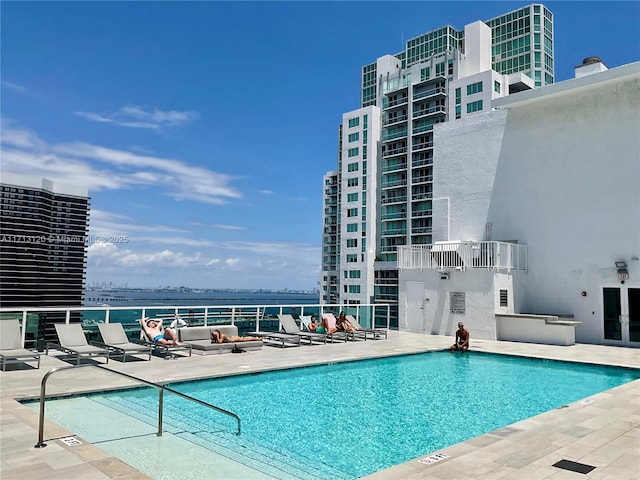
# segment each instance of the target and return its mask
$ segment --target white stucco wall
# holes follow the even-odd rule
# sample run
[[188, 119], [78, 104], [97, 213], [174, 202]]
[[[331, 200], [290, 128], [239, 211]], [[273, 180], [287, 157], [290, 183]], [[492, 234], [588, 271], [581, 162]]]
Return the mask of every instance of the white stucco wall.
[[640, 62], [629, 66], [515, 95], [495, 102], [506, 110], [473, 116], [438, 126], [435, 130], [434, 198], [446, 198], [450, 201], [434, 201], [434, 241], [446, 239], [447, 219], [446, 206], [450, 202], [450, 240], [482, 240], [487, 222], [492, 225], [492, 240], [515, 240], [529, 246], [529, 272], [518, 278], [514, 301], [520, 313], [571, 314], [582, 323], [576, 329], [576, 341], [594, 343], [603, 342], [602, 287], [620, 285], [613, 262], [621, 259], [627, 263], [630, 277], [625, 286], [640, 287], [640, 120]]
[[[505, 285], [511, 281], [503, 277], [496, 283], [494, 273], [484, 270], [450, 271], [448, 280], [442, 280], [437, 270], [400, 270], [399, 275], [399, 297], [401, 304], [399, 310], [403, 317], [399, 319], [400, 330], [417, 331], [440, 335], [454, 335], [459, 321], [463, 321], [474, 338], [496, 340], [495, 305], [494, 301], [498, 299], [498, 293], [495, 289], [495, 285]], [[406, 288], [409, 282], [422, 282], [424, 286], [423, 294], [422, 309], [415, 309], [407, 308], [407, 301]], [[451, 292], [465, 292], [465, 314], [451, 312]], [[406, 318], [406, 315], [422, 315], [423, 318]]]
[[[437, 125], [434, 131], [434, 160], [433, 205], [433, 241], [456, 240], [483, 240], [489, 205], [492, 198], [495, 177], [501, 150], [507, 117], [507, 111], [497, 111], [484, 113]], [[450, 227], [450, 239], [447, 231]]]
[[510, 109], [488, 217], [493, 226], [493, 238], [516, 239], [529, 246], [529, 272], [524, 288], [523, 311], [533, 313], [573, 314], [575, 319], [583, 322], [576, 330], [576, 341], [598, 343], [602, 337], [601, 289], [608, 284], [619, 285], [614, 264], [615, 260], [625, 260], [629, 266], [630, 279], [626, 285], [640, 285], [640, 183], [640, 73], [623, 81], [600, 83], [590, 87], [540, 100]]

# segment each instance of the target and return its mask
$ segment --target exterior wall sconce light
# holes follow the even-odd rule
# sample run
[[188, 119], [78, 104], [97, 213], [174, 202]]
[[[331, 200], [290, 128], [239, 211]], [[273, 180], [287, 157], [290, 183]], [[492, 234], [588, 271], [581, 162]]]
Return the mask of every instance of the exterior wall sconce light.
[[617, 261], [616, 260], [615, 265], [617, 269], [618, 278], [623, 285], [625, 281], [629, 279], [629, 276], [626, 262], [622, 261]]
[[448, 280], [449, 278], [449, 272], [444, 270], [440, 270], [439, 272], [441, 281], [442, 280]]

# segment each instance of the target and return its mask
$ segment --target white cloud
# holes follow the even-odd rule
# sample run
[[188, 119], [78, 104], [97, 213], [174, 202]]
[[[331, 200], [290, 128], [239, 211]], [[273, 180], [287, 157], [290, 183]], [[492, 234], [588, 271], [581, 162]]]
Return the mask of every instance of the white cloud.
[[231, 185], [233, 177], [213, 171], [203, 167], [194, 166], [179, 160], [135, 153], [81, 142], [50, 144], [41, 139], [32, 131], [14, 127], [9, 121], [3, 120], [2, 134], [0, 151], [3, 162], [3, 171], [21, 174], [43, 176], [57, 182], [85, 186], [91, 191], [106, 189], [132, 189], [142, 187], [156, 187], [166, 195], [180, 201], [187, 200], [210, 204], [225, 204], [231, 199], [243, 198], [241, 193]]
[[111, 123], [125, 127], [158, 130], [183, 126], [195, 120], [199, 117], [199, 113], [192, 111], [163, 111], [156, 108], [152, 110], [146, 110], [142, 107], [133, 105], [121, 107], [118, 111], [106, 114], [79, 111], [75, 114], [92, 121], [103, 123]]
[[22, 93], [28, 93], [28, 92], [27, 88], [21, 85], [17, 84], [7, 81], [3, 80], [1, 83], [3, 87], [4, 86], [15, 91]]
[[154, 249], [155, 244], [135, 241], [129, 244], [106, 243], [98, 242], [90, 245], [88, 249], [88, 264], [93, 278], [123, 278], [131, 285], [135, 280], [138, 285], [145, 278], [154, 286], [160, 278], [169, 278], [172, 284], [182, 284], [197, 287], [229, 287], [242, 288], [272, 286], [289, 286], [303, 278], [308, 282], [309, 287], [315, 285], [319, 272], [317, 260], [320, 254], [320, 249], [309, 245], [292, 243], [226, 242], [195, 247], [188, 245], [174, 245], [169, 248]]

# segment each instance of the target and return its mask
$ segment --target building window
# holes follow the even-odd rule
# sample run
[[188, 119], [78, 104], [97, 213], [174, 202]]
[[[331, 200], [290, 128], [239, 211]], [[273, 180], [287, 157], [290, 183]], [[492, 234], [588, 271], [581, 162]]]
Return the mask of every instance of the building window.
[[350, 202], [358, 201], [358, 193], [351, 193], [347, 195], [347, 201]]
[[358, 224], [356, 223], [350, 223], [352, 224], [347, 224], [347, 232], [357, 232], [358, 230]]
[[363, 128], [366, 129], [368, 128], [368, 115], [364, 115], [363, 118]]
[[348, 172], [358, 171], [359, 169], [359, 165], [356, 161], [355, 163], [352, 163], [348, 164]]
[[367, 158], [367, 147], [365, 144], [363, 147], [363, 153], [362, 157], [365, 161]]
[[351, 178], [347, 179], [347, 186], [350, 187], [358, 186], [358, 179], [357, 177], [355, 178]]
[[455, 117], [456, 119], [460, 119], [461, 117], [461, 107], [462, 106], [459, 105], [455, 106]]
[[357, 239], [347, 239], [347, 247], [352, 248], [352, 247], [356, 247], [357, 249]]
[[357, 147], [353, 148], [348, 149], [348, 157], [352, 157], [360, 155], [359, 154], [359, 148]]
[[483, 82], [478, 82], [467, 86], [467, 95], [471, 95], [477, 93], [479, 93], [483, 91]]
[[360, 270], [350, 270], [349, 273], [349, 278], [361, 278], [361, 274]]
[[349, 119], [348, 124], [349, 128], [355, 127], [359, 125], [359, 117], [357, 117], [355, 118]]
[[456, 105], [460, 105], [461, 103], [461, 88], [456, 88], [455, 91], [455, 101]]
[[449, 60], [448, 63], [448, 75], [453, 75], [454, 68], [453, 67], [453, 60]]
[[445, 63], [444, 62], [436, 64], [436, 76], [444, 76], [445, 68]]
[[494, 81], [494, 91], [497, 93], [501, 93], [501, 86], [500, 82], [496, 81]]
[[480, 111], [483, 109], [483, 104], [482, 100], [478, 100], [480, 101], [472, 102], [467, 104], [467, 113], [471, 113], [475, 112]]
[[347, 210], [347, 217], [357, 217], [358, 215], [358, 208], [351, 208]]
[[351, 142], [358, 141], [359, 139], [359, 132], [354, 132], [356, 133], [349, 134], [348, 137], [348, 141]]
[[508, 291], [506, 290], [501, 289], [499, 292], [500, 302], [500, 306], [503, 307], [507, 307], [508, 305]]
[[356, 254], [348, 254], [347, 253], [346, 258], [347, 263], [356, 263], [358, 260], [357, 261], [358, 255]]
[[425, 67], [420, 70], [421, 80], [422, 81], [429, 79], [430, 75], [430, 67]]
[[360, 292], [360, 285], [349, 285], [349, 293], [355, 294], [359, 294]]

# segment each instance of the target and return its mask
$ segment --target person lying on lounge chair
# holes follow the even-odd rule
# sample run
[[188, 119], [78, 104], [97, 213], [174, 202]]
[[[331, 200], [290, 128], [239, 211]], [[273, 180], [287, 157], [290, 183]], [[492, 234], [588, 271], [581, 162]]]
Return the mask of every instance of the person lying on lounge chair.
[[347, 318], [346, 320], [346, 315], [344, 311], [342, 311], [336, 320], [336, 327], [338, 331], [349, 332], [354, 332], [355, 328]]
[[310, 332], [324, 333], [322, 331], [318, 332], [317, 329], [322, 326], [320, 325], [319, 325], [315, 316], [312, 316], [310, 321], [307, 327]]
[[214, 330], [211, 334], [211, 339], [212, 343], [232, 343], [252, 341], [260, 341], [263, 340], [259, 337], [252, 337], [228, 336], [224, 334], [218, 330]]
[[163, 345], [178, 345], [176, 333], [172, 328], [162, 328], [162, 320], [145, 318], [141, 321], [141, 325], [146, 335], [155, 343]]

